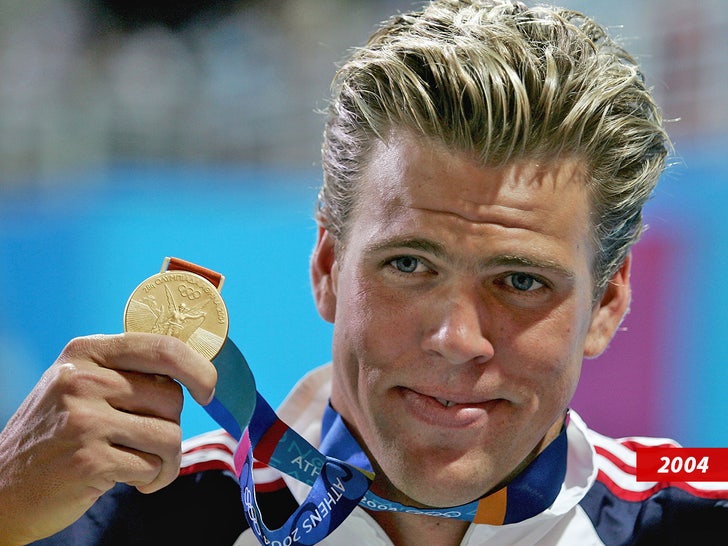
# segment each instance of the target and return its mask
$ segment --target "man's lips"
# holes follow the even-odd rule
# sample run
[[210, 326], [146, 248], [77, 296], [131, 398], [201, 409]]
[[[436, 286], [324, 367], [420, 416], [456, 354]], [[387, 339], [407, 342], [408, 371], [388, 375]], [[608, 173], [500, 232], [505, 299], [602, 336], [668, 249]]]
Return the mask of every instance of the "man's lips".
[[474, 407], [478, 406], [487, 402], [487, 400], [480, 401], [462, 400], [461, 401], [453, 400], [452, 397], [445, 397], [426, 395], [419, 393], [422, 396], [427, 396], [434, 399], [440, 403], [445, 407], [464, 406]]
[[457, 405], [470, 406], [477, 406], [491, 401], [495, 398], [482, 395], [455, 393], [449, 393], [436, 389], [432, 389], [413, 387], [401, 387], [412, 392], [417, 395], [431, 398], [441, 403], [443, 406], [450, 407]]
[[413, 416], [432, 425], [453, 428], [468, 426], [486, 417], [489, 411], [491, 411], [502, 399], [481, 397], [470, 395], [454, 394], [401, 387], [400, 391], [406, 407]]

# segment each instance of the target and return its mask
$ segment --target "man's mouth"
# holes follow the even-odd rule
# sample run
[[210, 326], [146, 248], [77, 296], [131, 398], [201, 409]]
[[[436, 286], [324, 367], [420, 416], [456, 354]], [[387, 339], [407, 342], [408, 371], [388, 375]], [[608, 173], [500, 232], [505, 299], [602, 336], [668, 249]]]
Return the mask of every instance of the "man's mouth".
[[419, 388], [415, 390], [407, 387], [401, 387], [400, 392], [408, 412], [418, 420], [433, 426], [453, 430], [483, 424], [490, 414], [500, 406], [503, 400], [482, 395], [464, 394], [460, 395], [432, 392], [436, 389]]

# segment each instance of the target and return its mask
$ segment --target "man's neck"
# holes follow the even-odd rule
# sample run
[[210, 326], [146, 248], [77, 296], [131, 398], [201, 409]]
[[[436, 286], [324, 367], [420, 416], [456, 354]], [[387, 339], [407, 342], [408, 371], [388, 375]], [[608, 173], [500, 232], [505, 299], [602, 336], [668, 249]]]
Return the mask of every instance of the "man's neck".
[[460, 520], [435, 517], [423, 515], [389, 511], [368, 511], [387, 534], [395, 546], [420, 546], [424, 544], [431, 544], [441, 546], [459, 546], [469, 526], [469, 522]]

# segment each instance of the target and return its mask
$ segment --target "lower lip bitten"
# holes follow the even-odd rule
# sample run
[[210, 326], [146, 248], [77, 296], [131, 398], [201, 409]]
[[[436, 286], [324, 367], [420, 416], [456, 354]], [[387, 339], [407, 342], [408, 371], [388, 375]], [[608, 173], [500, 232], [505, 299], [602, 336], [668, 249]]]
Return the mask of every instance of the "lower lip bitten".
[[492, 400], [484, 402], [460, 404], [443, 399], [426, 395], [404, 388], [400, 390], [407, 411], [416, 418], [430, 425], [451, 428], [458, 428], [471, 426], [487, 416], [488, 411], [497, 404], [499, 400]]

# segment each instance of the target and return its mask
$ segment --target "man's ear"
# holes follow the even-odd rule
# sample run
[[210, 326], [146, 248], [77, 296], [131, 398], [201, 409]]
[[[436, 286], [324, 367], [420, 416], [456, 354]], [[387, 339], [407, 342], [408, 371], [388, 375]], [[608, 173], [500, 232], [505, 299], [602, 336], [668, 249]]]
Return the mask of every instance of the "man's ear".
[[314, 299], [319, 313], [324, 320], [333, 323], [336, 309], [336, 289], [337, 269], [334, 237], [324, 228], [319, 225], [316, 245], [313, 251], [310, 262], [310, 272]]
[[598, 356], [606, 349], [626, 314], [629, 310], [631, 299], [630, 271], [631, 267], [631, 254], [629, 254], [622, 265], [609, 281], [603, 296], [593, 310], [591, 323], [585, 343], [584, 356], [588, 358], [594, 358]]

